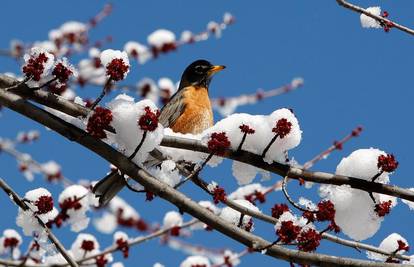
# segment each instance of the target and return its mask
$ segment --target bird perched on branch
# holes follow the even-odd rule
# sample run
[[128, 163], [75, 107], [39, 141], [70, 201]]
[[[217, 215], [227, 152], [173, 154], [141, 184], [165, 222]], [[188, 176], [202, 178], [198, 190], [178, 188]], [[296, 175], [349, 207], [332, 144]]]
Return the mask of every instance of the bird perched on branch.
[[[185, 134], [189, 133], [194, 134], [200, 133], [206, 129], [212, 127], [214, 123], [212, 108], [208, 91], [211, 80], [214, 74], [226, 67], [219, 65], [213, 65], [209, 62], [205, 60], [197, 60], [189, 65], [183, 72], [178, 90], [161, 110], [159, 121], [164, 127], [169, 127], [175, 132]], [[101, 205], [106, 205], [126, 184], [125, 180], [116, 170], [101, 180], [94, 186], [93, 191], [98, 198]]]

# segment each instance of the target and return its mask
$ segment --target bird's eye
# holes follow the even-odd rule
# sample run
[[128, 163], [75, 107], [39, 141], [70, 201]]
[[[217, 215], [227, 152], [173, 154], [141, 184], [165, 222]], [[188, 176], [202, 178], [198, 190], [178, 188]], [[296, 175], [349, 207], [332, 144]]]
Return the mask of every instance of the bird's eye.
[[200, 65], [199, 65], [195, 67], [195, 72], [200, 74], [204, 72], [204, 67]]

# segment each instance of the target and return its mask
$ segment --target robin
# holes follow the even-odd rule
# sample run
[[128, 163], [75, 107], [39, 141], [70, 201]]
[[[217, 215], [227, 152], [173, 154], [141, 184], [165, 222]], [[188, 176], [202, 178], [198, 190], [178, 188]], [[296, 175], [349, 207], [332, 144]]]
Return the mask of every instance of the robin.
[[[197, 60], [189, 65], [183, 72], [178, 90], [161, 110], [159, 118], [159, 122], [165, 127], [169, 127], [175, 132], [185, 134], [189, 133], [194, 134], [198, 134], [214, 125], [214, 121], [211, 103], [209, 97], [208, 91], [209, 85], [214, 74], [226, 67], [219, 65], [213, 65], [206, 60]], [[117, 171], [113, 171], [94, 186], [93, 191], [98, 198], [101, 205], [105, 205], [126, 185], [126, 181], [119, 175]]]

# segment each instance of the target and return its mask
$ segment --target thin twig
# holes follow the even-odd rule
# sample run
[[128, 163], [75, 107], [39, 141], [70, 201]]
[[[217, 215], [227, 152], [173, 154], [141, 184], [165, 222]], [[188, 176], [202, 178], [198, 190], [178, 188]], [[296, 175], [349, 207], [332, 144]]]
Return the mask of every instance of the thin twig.
[[376, 20], [382, 23], [392, 25], [393, 28], [396, 28], [411, 35], [414, 35], [414, 30], [405, 26], [399, 24], [393, 21], [383, 17], [373, 14], [369, 12], [365, 9], [356, 5], [350, 3], [344, 0], [337, 0], [337, 3], [342, 6], [346, 8], [361, 14], [363, 14]]
[[129, 160], [132, 160], [134, 158], [141, 148], [145, 140], [147, 135], [147, 131], [144, 131], [142, 138], [140, 142], [134, 151], [131, 155], [131, 156], [128, 157]]
[[21, 81], [17, 82], [16, 84], [11, 86], [7, 88], [5, 88], [6, 91], [16, 89], [20, 87], [24, 84], [30, 80], [31, 80], [32, 77], [28, 76], [30, 77], [26, 77]]
[[[78, 267], [78, 265], [71, 255], [69, 255], [65, 248], [57, 238], [52, 232], [40, 218], [39, 216], [33, 213], [33, 215], [37, 220], [40, 226], [43, 228], [47, 235], [49, 239], [56, 247], [59, 252], [63, 256], [70, 266], [74, 267]], [[0, 186], [6, 194], [10, 197], [12, 201], [18, 205], [21, 209], [26, 210], [30, 210], [29, 206], [23, 201], [20, 197], [4, 180], [0, 178]]]
[[39, 90], [45, 87], [50, 85], [50, 84], [54, 82], [59, 78], [55, 77], [45, 83], [37, 87], [30, 87], [30, 89], [34, 91]]
[[110, 87], [111, 87], [112, 79], [110, 78], [108, 78], [107, 81], [104, 86], [102, 90], [100, 95], [98, 97], [93, 103], [90, 108], [92, 110], [96, 109], [95, 108], [100, 102], [106, 94]]
[[191, 180], [197, 175], [198, 175], [205, 166], [211, 159], [214, 155], [214, 153], [210, 153], [208, 157], [204, 161], [201, 166], [194, 170], [185, 178], [176, 185], [175, 184], [174, 188], [177, 189], [187, 182], [187, 181]]
[[279, 136], [277, 133], [268, 144], [265, 149], [264, 149], [262, 154], [262, 158], [266, 158], [265, 157], [268, 151], [273, 144]]
[[287, 188], [288, 176], [285, 176], [283, 179], [282, 186], [282, 190], [286, 199], [287, 199], [290, 204], [299, 210], [303, 212], [310, 212], [315, 213], [318, 211], [314, 210], [311, 210], [303, 207], [294, 201], [290, 196], [287, 191]]
[[303, 166], [303, 169], [308, 169], [312, 167], [315, 163], [325, 158], [333, 152], [333, 151], [341, 149], [344, 144], [353, 138], [359, 136], [362, 130], [362, 126], [358, 126], [360, 127], [357, 127], [349, 134], [337, 142], [336, 142], [324, 151], [320, 153], [310, 160], [306, 162]]
[[[29, 158], [24, 157], [24, 153], [21, 152], [14, 147], [8, 146], [1, 146], [1, 140], [0, 142], [0, 151], [1, 151], [13, 157], [18, 161], [32, 166], [35, 167], [35, 170], [41, 173], [46, 177], [49, 175], [44, 171], [44, 169], [41, 163], [40, 163], [31, 157]], [[63, 186], [67, 186], [75, 184], [72, 180], [62, 175], [58, 178], [64, 182]]]

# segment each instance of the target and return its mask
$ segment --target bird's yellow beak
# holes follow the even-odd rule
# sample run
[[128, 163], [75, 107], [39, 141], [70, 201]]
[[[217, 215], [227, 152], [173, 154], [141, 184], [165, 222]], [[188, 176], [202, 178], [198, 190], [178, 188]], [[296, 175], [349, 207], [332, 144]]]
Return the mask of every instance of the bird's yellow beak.
[[212, 66], [208, 72], [209, 75], [212, 75], [226, 68], [224, 67], [226, 66], [220, 65], [214, 65], [216, 66]]

